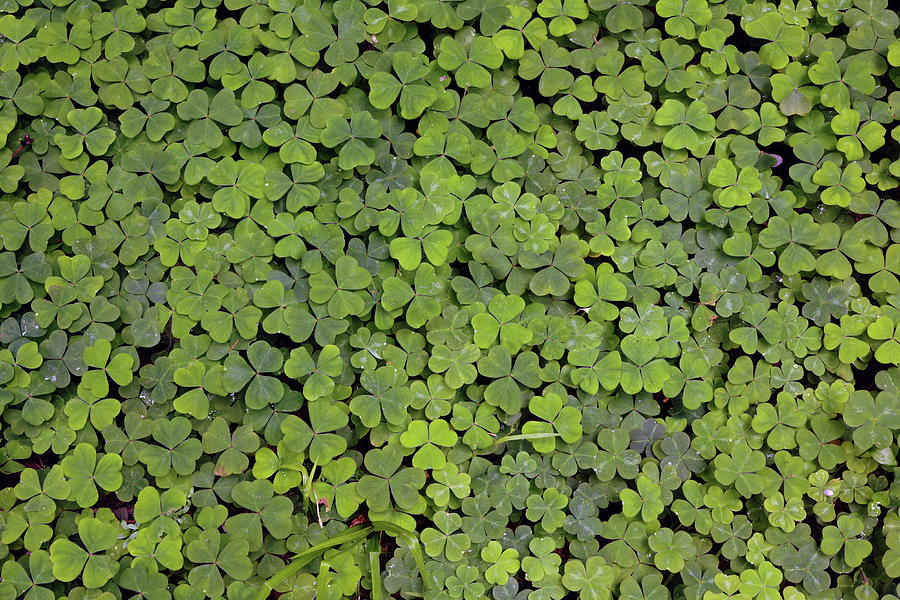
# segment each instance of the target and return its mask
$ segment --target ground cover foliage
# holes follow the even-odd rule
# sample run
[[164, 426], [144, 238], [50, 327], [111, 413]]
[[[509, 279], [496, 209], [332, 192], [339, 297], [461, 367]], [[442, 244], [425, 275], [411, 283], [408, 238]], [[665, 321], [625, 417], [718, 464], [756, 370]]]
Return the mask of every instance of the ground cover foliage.
[[897, 599], [900, 570], [900, 485], [896, 482], [900, 401], [900, 210], [898, 204], [899, 19], [886, 0], [762, 1], [650, 0], [259, 0], [0, 0], [0, 421], [0, 600], [203, 600], [383, 598], [442, 600]]

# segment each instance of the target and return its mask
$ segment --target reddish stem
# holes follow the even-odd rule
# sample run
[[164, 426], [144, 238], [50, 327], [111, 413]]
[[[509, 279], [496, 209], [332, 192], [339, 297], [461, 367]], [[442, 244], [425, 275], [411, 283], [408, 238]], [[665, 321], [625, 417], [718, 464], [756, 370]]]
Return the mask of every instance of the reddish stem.
[[20, 145], [13, 153], [10, 159], [10, 162], [17, 157], [21, 152], [24, 149], [32, 143], [33, 141], [29, 134], [26, 134], [22, 140]]

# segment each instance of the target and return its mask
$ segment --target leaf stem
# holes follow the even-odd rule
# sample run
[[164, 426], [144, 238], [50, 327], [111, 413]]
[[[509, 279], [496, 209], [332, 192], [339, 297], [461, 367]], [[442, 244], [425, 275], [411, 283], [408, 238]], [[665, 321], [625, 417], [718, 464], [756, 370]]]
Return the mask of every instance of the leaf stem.
[[11, 158], [10, 156], [10, 161], [16, 158], [22, 151], [34, 141], [27, 132], [21, 142], [20, 146], [13, 152]]

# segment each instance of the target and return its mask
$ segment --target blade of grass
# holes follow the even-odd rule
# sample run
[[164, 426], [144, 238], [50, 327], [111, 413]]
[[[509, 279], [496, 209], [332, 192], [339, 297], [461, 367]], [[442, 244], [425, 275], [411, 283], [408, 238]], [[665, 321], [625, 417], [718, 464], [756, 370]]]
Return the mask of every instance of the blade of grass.
[[480, 450], [478, 454], [488, 454], [497, 450], [500, 445], [507, 442], [522, 440], [533, 440], [559, 437], [560, 433], [532, 433], [530, 434], [512, 434], [502, 437], [493, 439], [493, 444]]
[[317, 467], [317, 462], [314, 462], [312, 467], [307, 477], [304, 490], [304, 494], [307, 499], [311, 496], [312, 490], [315, 474]]
[[[350, 528], [296, 555], [290, 563], [276, 573], [265, 582], [256, 596], [256, 600], [265, 600], [278, 584], [295, 574], [315, 558], [328, 549], [361, 539], [366, 537], [375, 531], [382, 531], [395, 538], [410, 550], [422, 578], [423, 589], [427, 589], [427, 584], [424, 554], [415, 534], [393, 523], [384, 521], [376, 521], [367, 526], [359, 525]], [[377, 564], [374, 572], [378, 572], [377, 576], [380, 595], [380, 553], [373, 558]], [[374, 553], [370, 550], [369, 558], [371, 567]], [[375, 575], [373, 575], [373, 597], [375, 592]]]
[[332, 580], [330, 576], [330, 564], [324, 560], [320, 564], [320, 569], [316, 581], [316, 599], [322, 599], [328, 597], [327, 591], [328, 587]]
[[371, 526], [357, 525], [346, 530], [296, 555], [290, 563], [276, 573], [265, 582], [256, 596], [256, 600], [265, 600], [278, 584], [300, 571], [307, 564], [326, 550], [346, 543], [358, 540], [367, 536], [374, 530]]
[[531, 434], [525, 434], [509, 435], [495, 440], [495, 444], [500, 444], [506, 442], [520, 440], [542, 439], [559, 437], [560, 434], [556, 433], [535, 433]]
[[423, 585], [423, 589], [427, 589], [427, 582], [424, 555], [416, 535], [414, 533], [404, 529], [393, 523], [382, 521], [372, 521], [372, 527], [385, 532], [399, 540], [403, 541], [412, 554], [422, 578]]
[[380, 559], [381, 553], [380, 543], [377, 537], [373, 536], [368, 539], [368, 549], [369, 567], [371, 583], [371, 596], [372, 600], [383, 600], [384, 596], [384, 592], [381, 579], [381, 563]]

